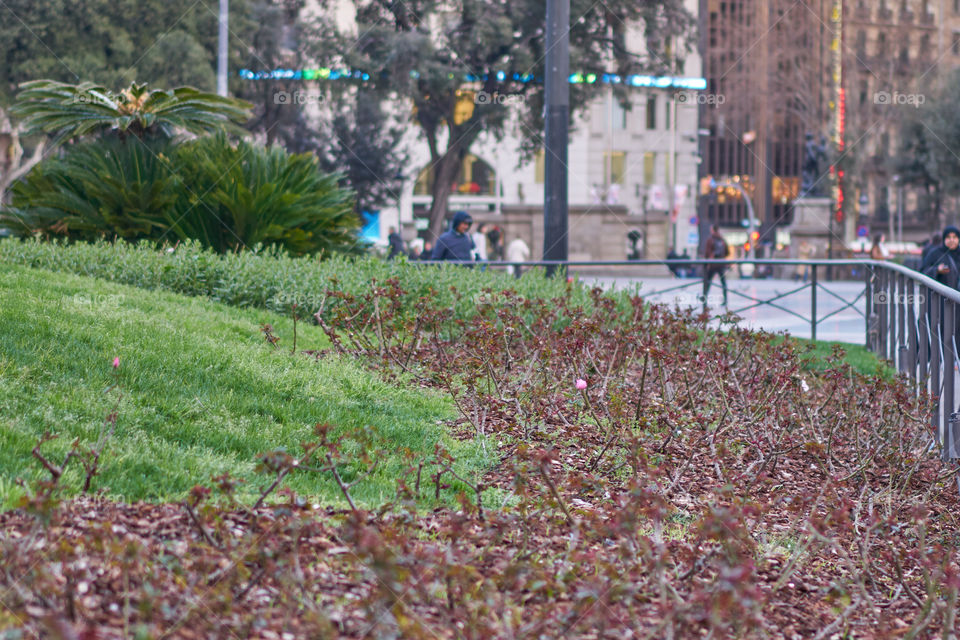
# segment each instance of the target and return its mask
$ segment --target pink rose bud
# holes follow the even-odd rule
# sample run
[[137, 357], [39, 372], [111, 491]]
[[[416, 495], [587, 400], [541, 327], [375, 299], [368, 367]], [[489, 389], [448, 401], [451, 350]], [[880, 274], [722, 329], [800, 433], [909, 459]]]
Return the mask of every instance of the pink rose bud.
[[114, 361], [113, 362], [113, 367], [114, 369], [118, 369], [120, 364], [120, 360], [119, 357], [115, 357]]
[[578, 378], [575, 383], [576, 389], [581, 390], [585, 390], [587, 387], [587, 382], [583, 379]]

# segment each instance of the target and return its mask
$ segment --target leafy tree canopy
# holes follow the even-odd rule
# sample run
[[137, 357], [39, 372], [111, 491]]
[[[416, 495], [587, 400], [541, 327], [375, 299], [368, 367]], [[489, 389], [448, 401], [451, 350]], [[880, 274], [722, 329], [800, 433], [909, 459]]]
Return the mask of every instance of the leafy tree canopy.
[[[155, 86], [194, 86], [202, 90], [214, 91], [217, 42], [217, 0], [21, 0], [4, 0], [0, 8], [0, 82], [0, 105], [9, 104], [21, 83], [39, 78], [71, 82], [90, 81], [113, 89], [135, 82], [149, 82]], [[254, 26], [249, 17], [251, 0], [231, 0], [231, 61], [245, 60]]]
[[[356, 32], [338, 34], [340, 56], [347, 65], [368, 71], [380, 90], [411, 101], [414, 121], [427, 141], [435, 174], [430, 230], [436, 235], [442, 228], [449, 192], [465, 156], [482, 131], [500, 137], [516, 112], [519, 117], [519, 136], [527, 153], [541, 146], [543, 82], [522, 82], [523, 75], [543, 79], [546, 48], [544, 3], [540, 0], [463, 0], [453, 3], [428, 0], [397, 2], [358, 0]], [[570, 61], [571, 71], [630, 74], [670, 72], [672, 54], [685, 44], [695, 22], [680, 0], [610, 0], [599, 4], [590, 0], [571, 0]], [[570, 93], [572, 115], [579, 113], [596, 94], [596, 86], [572, 85]], [[628, 48], [628, 25], [642, 31], [644, 44], [635, 51]], [[628, 90], [620, 88], [620, 99], [628, 104]], [[466, 86], [464, 80], [467, 73], [479, 80]], [[493, 96], [510, 96], [506, 103], [519, 109], [505, 108], [504, 101]], [[506, 71], [504, 79], [498, 79], [497, 71]], [[323, 39], [325, 49], [331, 40]]]

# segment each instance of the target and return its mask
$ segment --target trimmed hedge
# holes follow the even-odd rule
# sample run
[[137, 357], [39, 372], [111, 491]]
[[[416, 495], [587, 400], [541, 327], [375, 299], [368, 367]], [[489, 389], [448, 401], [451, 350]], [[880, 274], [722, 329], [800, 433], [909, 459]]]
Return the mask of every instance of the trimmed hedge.
[[144, 241], [137, 244], [102, 241], [91, 243], [9, 238], [0, 241], [0, 264], [16, 264], [53, 271], [85, 275], [147, 289], [157, 289], [195, 296], [202, 296], [236, 307], [265, 308], [288, 315], [294, 303], [304, 316], [318, 310], [327, 290], [333, 289], [359, 295], [369, 291], [373, 283], [396, 277], [412, 297], [431, 296], [454, 307], [455, 315], [464, 318], [472, 316], [476, 305], [490, 291], [514, 290], [518, 296], [534, 299], [551, 299], [571, 293], [573, 304], [591, 305], [590, 293], [583, 287], [571, 285], [561, 278], [546, 278], [541, 269], [528, 270], [519, 280], [504, 272], [451, 265], [432, 266], [409, 263], [403, 258], [389, 262], [378, 258], [334, 256], [321, 261], [315, 257], [293, 257], [278, 249], [258, 247], [251, 251], [220, 255], [192, 241], [159, 250], [154, 242]]

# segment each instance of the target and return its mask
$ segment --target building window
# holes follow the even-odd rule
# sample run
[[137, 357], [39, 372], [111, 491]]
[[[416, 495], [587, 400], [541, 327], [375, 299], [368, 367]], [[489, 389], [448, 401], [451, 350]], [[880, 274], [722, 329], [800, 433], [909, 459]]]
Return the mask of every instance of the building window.
[[625, 130], [627, 127], [627, 112], [623, 107], [623, 106], [618, 100], [614, 99], [612, 104], [611, 115], [612, 120], [611, 127], [614, 130]]
[[858, 57], [864, 57], [866, 54], [866, 34], [865, 30], [860, 29], [857, 33], [856, 42], [856, 53]]
[[656, 96], [649, 96], [647, 101], [646, 114], [646, 126], [648, 130], [652, 130], [656, 129], [656, 121], [657, 123], [656, 113], [657, 103]]
[[543, 184], [545, 180], [545, 153], [543, 149], [541, 149], [536, 152], [534, 159], [535, 171], [535, 184]]
[[953, 0], [953, 12], [956, 14], [960, 14], [960, 0]]
[[[453, 188], [453, 192], [464, 195], [479, 195], [490, 196], [495, 194], [496, 177], [493, 168], [486, 162], [469, 153], [464, 159], [459, 173]], [[431, 195], [435, 176], [433, 165], [424, 168], [419, 174], [414, 189], [414, 195], [422, 196]]]
[[644, 184], [649, 185], [654, 184], [655, 178], [655, 170], [656, 152], [645, 152], [643, 158], [643, 180]]
[[960, 55], [960, 32], [954, 32], [953, 35], [952, 47], [952, 51], [954, 55]]
[[886, 34], [882, 32], [878, 34], [877, 39], [876, 55], [879, 57], [886, 55]]
[[626, 164], [626, 153], [621, 151], [604, 152], [604, 174], [605, 184], [614, 184], [623, 185], [624, 181]]

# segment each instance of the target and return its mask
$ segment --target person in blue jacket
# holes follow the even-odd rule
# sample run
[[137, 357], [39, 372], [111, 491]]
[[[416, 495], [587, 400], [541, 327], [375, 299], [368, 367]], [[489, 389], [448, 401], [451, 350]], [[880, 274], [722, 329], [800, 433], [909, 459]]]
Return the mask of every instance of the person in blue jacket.
[[463, 211], [458, 211], [454, 215], [450, 230], [442, 234], [437, 241], [431, 257], [434, 261], [444, 260], [457, 261], [473, 261], [474, 243], [471, 237], [467, 233], [473, 221], [469, 214]]

